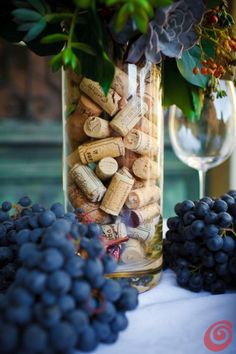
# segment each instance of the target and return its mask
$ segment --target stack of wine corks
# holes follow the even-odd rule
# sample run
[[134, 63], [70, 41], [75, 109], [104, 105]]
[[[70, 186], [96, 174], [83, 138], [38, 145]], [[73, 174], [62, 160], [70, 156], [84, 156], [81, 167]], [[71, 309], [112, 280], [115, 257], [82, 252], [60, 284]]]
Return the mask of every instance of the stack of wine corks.
[[[74, 209], [79, 207], [95, 221], [101, 224], [104, 235], [108, 240], [114, 240], [114, 250], [110, 250], [110, 253], [119, 254], [120, 261], [124, 263], [138, 262], [145, 259], [145, 243], [151, 240], [154, 236], [160, 213], [160, 190], [158, 186], [161, 166], [158, 157], [158, 151], [161, 143], [158, 138], [158, 131], [157, 117], [153, 120], [154, 91], [151, 83], [147, 83], [147, 89], [141, 92], [139, 83], [132, 79], [122, 70], [116, 68], [114, 79], [106, 97], [98, 83], [86, 78], [80, 79], [77, 108], [67, 119], [66, 125], [68, 144], [68, 153], [66, 159], [68, 170], [68, 197]], [[128, 237], [128, 241], [119, 244], [120, 239]]]

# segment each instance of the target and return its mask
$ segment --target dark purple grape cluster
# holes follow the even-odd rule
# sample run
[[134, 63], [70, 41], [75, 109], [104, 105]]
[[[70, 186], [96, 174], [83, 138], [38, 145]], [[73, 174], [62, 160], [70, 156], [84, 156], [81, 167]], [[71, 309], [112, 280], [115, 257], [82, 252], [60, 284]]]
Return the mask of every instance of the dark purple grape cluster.
[[[112, 256], [106, 254], [100, 239], [101, 233], [100, 227], [96, 223], [86, 224], [79, 223], [74, 213], [65, 213], [62, 204], [56, 203], [48, 210], [37, 204], [31, 205], [31, 200], [27, 197], [23, 197], [15, 207], [18, 211], [17, 216], [11, 216], [12, 206], [9, 202], [2, 203], [0, 214], [0, 246], [1, 282], [5, 291], [0, 294], [0, 348], [2, 354], [74, 354], [77, 350], [86, 351], [93, 351], [99, 343], [113, 343], [117, 340], [119, 332], [125, 329], [128, 324], [126, 311], [136, 309], [138, 302], [137, 291], [124, 281], [116, 281], [106, 276], [115, 270], [116, 264]], [[13, 268], [11, 276], [6, 271], [6, 267]], [[79, 249], [79, 256], [74, 250]]]
[[197, 201], [186, 200], [181, 203], [176, 204], [175, 209], [176, 216], [169, 218], [167, 222], [168, 229], [164, 245], [165, 266], [171, 268], [176, 272], [178, 284], [195, 292], [199, 292], [203, 289], [214, 294], [224, 293], [228, 288], [235, 287], [236, 283], [236, 191], [232, 190], [217, 199], [213, 199], [209, 197], [205, 197]]

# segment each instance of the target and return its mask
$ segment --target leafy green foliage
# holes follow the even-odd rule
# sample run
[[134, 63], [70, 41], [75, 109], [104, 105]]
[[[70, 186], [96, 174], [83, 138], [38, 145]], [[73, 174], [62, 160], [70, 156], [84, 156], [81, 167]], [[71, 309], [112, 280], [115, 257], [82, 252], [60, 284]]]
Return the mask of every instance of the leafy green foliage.
[[201, 101], [200, 97], [201, 93], [200, 89], [186, 81], [180, 73], [178, 69], [176, 64], [176, 60], [171, 59], [167, 59], [164, 64], [164, 72], [163, 83], [164, 93], [163, 102], [164, 106], [170, 106], [174, 104], [180, 108], [183, 112], [185, 116], [192, 120], [198, 119], [196, 118], [199, 117], [199, 113], [201, 109]]
[[182, 58], [177, 60], [177, 65], [179, 70], [181, 74], [184, 78], [186, 80], [190, 83], [197, 86], [202, 88], [206, 88], [210, 76], [206, 75], [199, 74], [197, 75], [193, 75], [193, 68], [200, 65], [201, 56], [201, 52], [200, 47], [196, 46], [191, 49], [187, 51], [183, 52]]

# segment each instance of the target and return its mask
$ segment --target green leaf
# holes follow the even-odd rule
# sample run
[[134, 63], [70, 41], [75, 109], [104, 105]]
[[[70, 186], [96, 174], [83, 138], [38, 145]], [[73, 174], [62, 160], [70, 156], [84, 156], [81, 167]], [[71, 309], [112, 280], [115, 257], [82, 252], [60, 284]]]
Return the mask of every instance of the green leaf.
[[118, 3], [120, 1], [118, 0], [105, 0], [106, 5], [108, 6], [112, 6]]
[[63, 50], [63, 62], [65, 66], [68, 66], [70, 63], [72, 59], [73, 53], [71, 49], [72, 48], [65, 48], [67, 49]]
[[91, 5], [91, 0], [74, 0], [75, 5], [83, 9], [86, 9], [90, 7]]
[[115, 67], [111, 60], [110, 60], [108, 56], [104, 51], [103, 54], [101, 58], [99, 58], [99, 65], [101, 69], [101, 75], [99, 76], [97, 81], [98, 81], [103, 90], [105, 94], [106, 96], [110, 88], [112, 82], [114, 78], [115, 71]]
[[206, 89], [209, 78], [209, 76], [200, 74], [200, 73], [196, 75], [193, 74], [193, 68], [197, 66], [199, 66], [201, 58], [201, 52], [200, 47], [196, 46], [191, 49], [192, 50], [185, 51], [183, 52], [182, 57], [182, 58], [177, 60], [177, 66], [182, 76], [189, 82], [194, 85], [204, 88]]
[[180, 108], [183, 111], [184, 115], [190, 119], [194, 119], [196, 115], [195, 106], [194, 107], [193, 97], [191, 93], [192, 89], [197, 89], [193, 85], [189, 84], [180, 74], [178, 69], [176, 65], [176, 61], [172, 59], [166, 59], [164, 65], [163, 90], [164, 94], [163, 99], [163, 104], [166, 108], [174, 104]]
[[214, 58], [215, 54], [215, 49], [216, 51], [215, 44], [211, 41], [207, 39], [203, 38], [201, 40], [201, 44], [203, 52], [208, 56], [206, 57], [209, 57]]
[[38, 23], [39, 22], [26, 22], [28, 23], [24, 23], [18, 26], [17, 29], [20, 31], [27, 31], [31, 29], [34, 25]]
[[141, 6], [149, 17], [155, 16], [154, 15], [153, 7], [149, 4], [149, 2], [145, 0], [144, 0], [136, 0], [138, 4], [138, 7], [135, 8], [140, 8]]
[[40, 14], [44, 15], [45, 13], [45, 8], [43, 2], [39, 0], [27, 0], [28, 3], [37, 10]]
[[173, 0], [152, 0], [152, 3], [159, 8], [171, 5], [173, 2]]
[[31, 21], [33, 22], [41, 20], [42, 16], [37, 12], [33, 10], [25, 9], [17, 9], [12, 11], [13, 16], [18, 20], [25, 21]]
[[143, 33], [145, 33], [147, 31], [148, 23], [148, 17], [144, 10], [143, 10], [139, 8], [138, 10], [133, 17], [133, 18], [138, 29]]
[[95, 56], [96, 54], [96, 53], [92, 47], [85, 43], [77, 42], [73, 42], [72, 41], [71, 46], [84, 52], [91, 55]]
[[60, 33], [54, 33], [56, 34], [51, 34], [46, 36], [42, 38], [41, 43], [46, 44], [56, 43], [57, 42], [64, 41], [64, 42], [68, 40], [68, 35], [67, 35]]
[[207, 0], [206, 3], [207, 8], [213, 8], [219, 6], [222, 2], [222, 0]]
[[60, 22], [64, 20], [72, 19], [73, 15], [72, 13], [54, 13], [52, 14], [48, 14], [44, 17], [46, 21], [47, 22], [52, 23], [56, 23]]
[[25, 43], [26, 42], [31, 41], [37, 37], [38, 37], [39, 34], [42, 33], [46, 26], [46, 22], [41, 20], [41, 21], [35, 24], [28, 32], [24, 38]]
[[202, 107], [203, 109], [204, 99], [204, 90], [195, 86], [192, 86], [191, 91], [192, 98], [193, 100], [194, 109], [195, 113], [195, 117], [193, 118], [199, 119], [201, 115]]
[[52, 58], [49, 63], [52, 68], [52, 69], [54, 72], [60, 69], [63, 63], [62, 59], [63, 53], [61, 52], [59, 53]]
[[130, 9], [129, 4], [125, 4], [125, 5], [121, 7], [116, 17], [115, 22], [115, 30], [118, 32], [120, 32], [126, 23], [128, 19], [130, 13]]

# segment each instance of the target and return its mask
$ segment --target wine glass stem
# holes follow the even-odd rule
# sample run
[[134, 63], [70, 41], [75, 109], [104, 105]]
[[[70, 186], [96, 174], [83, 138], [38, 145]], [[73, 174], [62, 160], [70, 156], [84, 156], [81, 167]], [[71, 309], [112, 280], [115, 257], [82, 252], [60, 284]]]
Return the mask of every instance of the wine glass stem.
[[206, 175], [206, 171], [202, 170], [200, 170], [198, 171], [199, 175], [199, 184], [200, 194], [200, 198], [203, 198], [205, 195], [205, 183]]

